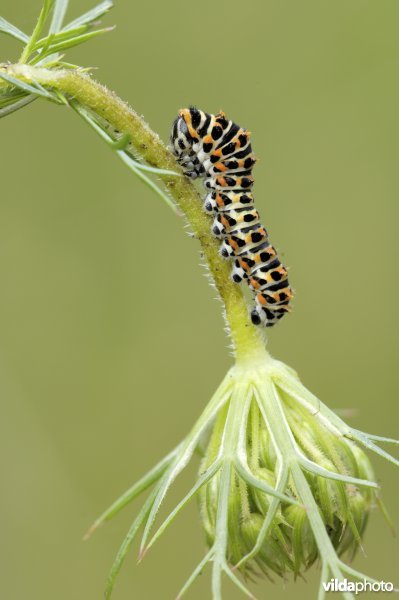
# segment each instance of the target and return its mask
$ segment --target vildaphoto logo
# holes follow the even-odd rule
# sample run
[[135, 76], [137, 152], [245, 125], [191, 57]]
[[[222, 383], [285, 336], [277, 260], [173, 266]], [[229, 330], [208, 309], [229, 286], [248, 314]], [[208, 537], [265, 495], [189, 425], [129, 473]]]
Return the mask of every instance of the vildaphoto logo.
[[336, 579], [332, 579], [327, 582], [322, 582], [325, 592], [351, 592], [356, 595], [360, 593], [368, 591], [373, 592], [389, 592], [398, 591], [391, 582], [378, 581], [372, 582], [364, 580], [353, 582], [345, 578], [342, 580]]

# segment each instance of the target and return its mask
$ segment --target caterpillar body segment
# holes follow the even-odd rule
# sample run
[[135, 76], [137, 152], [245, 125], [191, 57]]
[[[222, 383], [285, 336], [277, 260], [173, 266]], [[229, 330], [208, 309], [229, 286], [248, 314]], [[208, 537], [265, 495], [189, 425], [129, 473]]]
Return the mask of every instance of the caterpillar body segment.
[[204, 210], [215, 215], [212, 225], [212, 233], [222, 241], [220, 251], [223, 257], [233, 259], [232, 278], [237, 284], [245, 280], [254, 294], [254, 307], [251, 312], [252, 322], [257, 325], [272, 326], [291, 310], [289, 304], [293, 295], [288, 279], [287, 271], [278, 258], [277, 251], [270, 243], [266, 229], [261, 223], [259, 214], [254, 205], [252, 169], [256, 162], [252, 149], [249, 132], [226, 118], [222, 111], [215, 115], [191, 107], [180, 110], [172, 128], [171, 146], [177, 160], [183, 168], [186, 175], [193, 178], [202, 177], [207, 193], [204, 199]]

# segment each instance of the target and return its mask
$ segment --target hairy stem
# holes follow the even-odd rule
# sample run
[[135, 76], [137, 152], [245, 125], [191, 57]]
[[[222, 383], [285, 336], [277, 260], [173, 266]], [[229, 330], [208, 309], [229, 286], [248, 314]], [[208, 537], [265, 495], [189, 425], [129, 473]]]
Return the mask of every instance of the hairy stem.
[[[68, 99], [73, 99], [109, 123], [111, 127], [128, 136], [137, 153], [150, 165], [160, 169], [167, 169], [182, 173], [172, 153], [139, 115], [115, 94], [86, 74], [78, 70], [52, 70], [18, 64], [16, 65], [1, 65], [0, 71], [27, 83], [38, 83], [47, 88], [60, 92]], [[219, 255], [219, 242], [211, 235], [209, 217], [202, 210], [201, 199], [194, 185], [185, 177], [162, 175], [162, 179], [170, 194], [186, 217], [195, 236], [199, 240], [202, 252], [217, 290], [224, 304], [227, 322], [232, 340], [236, 358], [239, 362], [257, 359], [265, 360], [268, 356], [265, 349], [265, 341], [262, 331], [251, 324], [249, 317], [247, 304], [241, 288], [230, 279], [231, 264]]]

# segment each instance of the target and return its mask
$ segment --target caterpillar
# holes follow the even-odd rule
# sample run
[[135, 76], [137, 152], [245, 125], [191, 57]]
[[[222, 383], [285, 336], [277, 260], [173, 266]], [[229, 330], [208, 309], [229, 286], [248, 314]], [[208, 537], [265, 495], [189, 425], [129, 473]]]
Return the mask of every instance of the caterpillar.
[[178, 163], [182, 166], [186, 176], [193, 178], [202, 177], [207, 193], [204, 199], [204, 210], [215, 215], [212, 227], [212, 233], [222, 241], [220, 251], [223, 257], [233, 259], [232, 279], [238, 284], [245, 279], [255, 296], [255, 304], [251, 312], [251, 319], [254, 325], [272, 326], [290, 310], [289, 303], [293, 294], [288, 281], [287, 271], [278, 258], [277, 251], [269, 242], [267, 231], [261, 223], [259, 214], [254, 206], [252, 169], [256, 161], [252, 149], [249, 132], [226, 118], [222, 111], [215, 115], [206, 113], [194, 107], [181, 109], [173, 124], [170, 145]]

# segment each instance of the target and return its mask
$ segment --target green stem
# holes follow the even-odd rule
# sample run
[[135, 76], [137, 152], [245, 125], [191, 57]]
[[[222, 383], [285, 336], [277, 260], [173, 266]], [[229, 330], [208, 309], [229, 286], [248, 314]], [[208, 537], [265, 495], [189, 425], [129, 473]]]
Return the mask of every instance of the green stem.
[[[85, 73], [78, 71], [46, 69], [20, 65], [3, 65], [0, 70], [28, 83], [37, 82], [43, 86], [60, 92], [68, 99], [73, 99], [109, 123], [112, 128], [128, 136], [137, 152], [148, 164], [157, 168], [182, 172], [172, 153], [136, 112], [112, 92]], [[185, 177], [161, 175], [161, 179], [187, 219], [195, 236], [200, 242], [202, 252], [217, 290], [224, 304], [226, 319], [232, 340], [237, 361], [243, 362], [268, 359], [268, 355], [265, 349], [265, 339], [261, 329], [253, 326], [249, 318], [248, 307], [241, 287], [231, 280], [231, 262], [223, 259], [219, 253], [219, 243], [213, 236], [210, 230], [210, 218], [203, 212], [201, 199], [192, 182]]]

